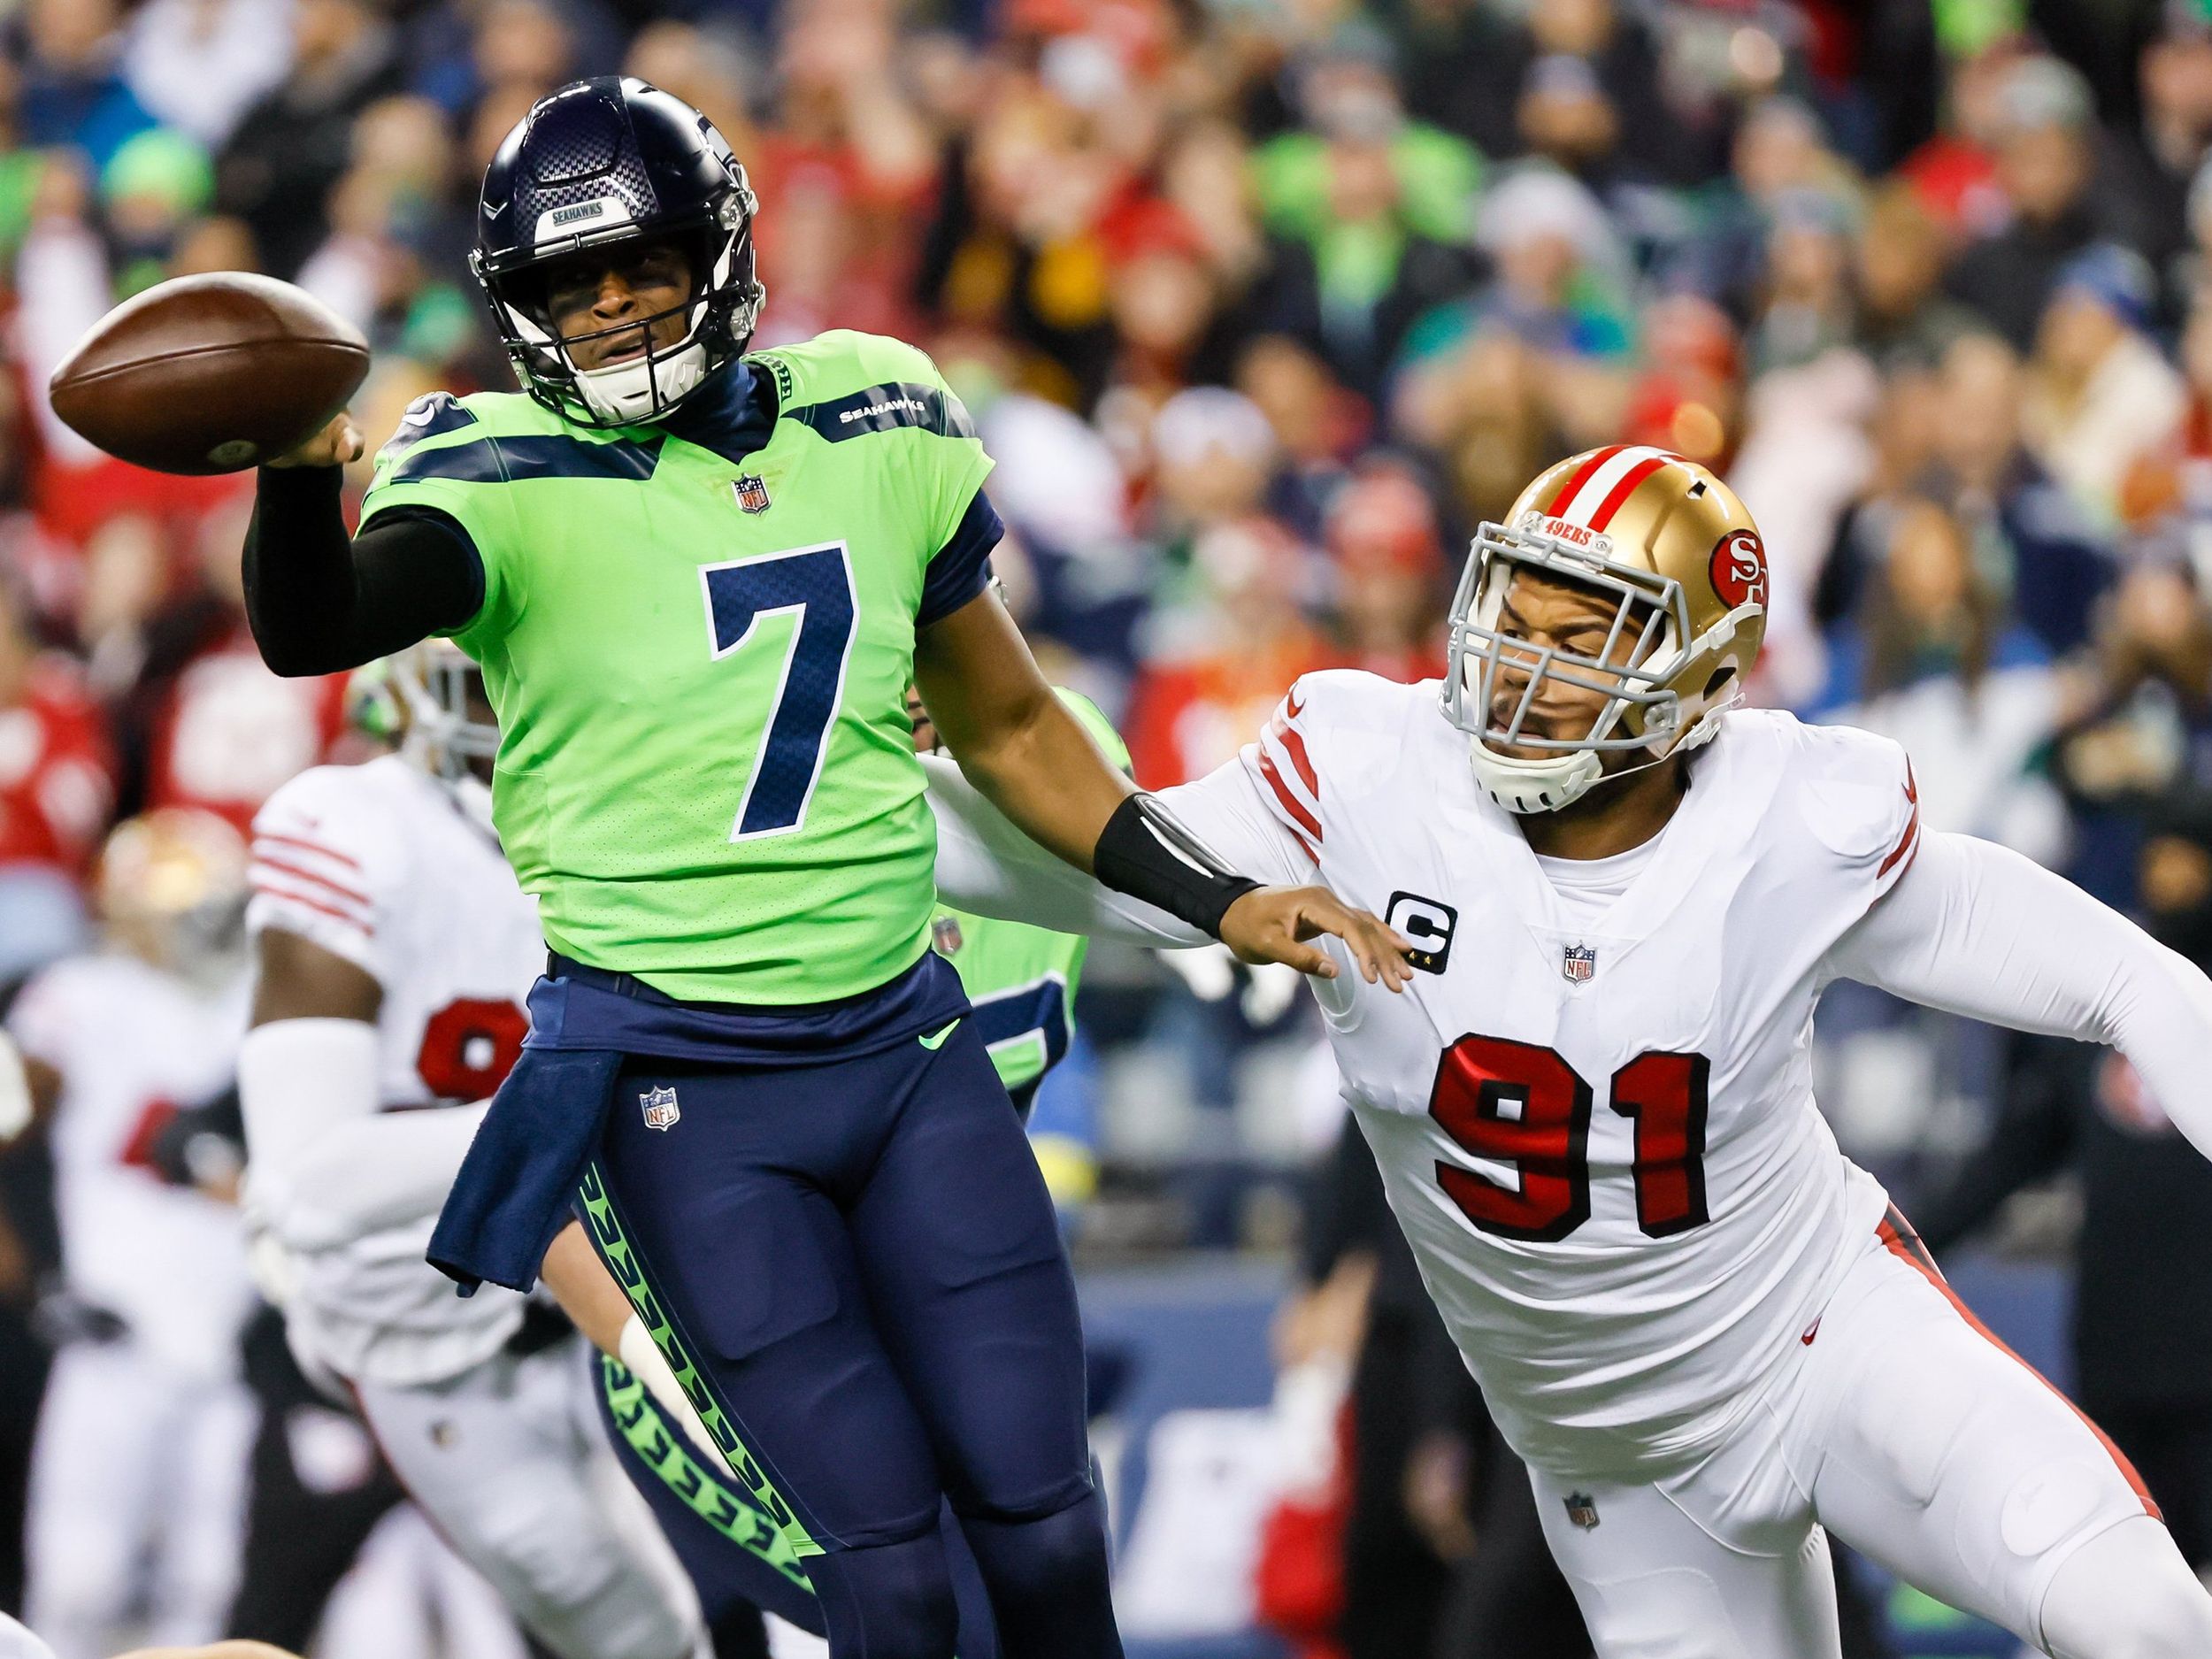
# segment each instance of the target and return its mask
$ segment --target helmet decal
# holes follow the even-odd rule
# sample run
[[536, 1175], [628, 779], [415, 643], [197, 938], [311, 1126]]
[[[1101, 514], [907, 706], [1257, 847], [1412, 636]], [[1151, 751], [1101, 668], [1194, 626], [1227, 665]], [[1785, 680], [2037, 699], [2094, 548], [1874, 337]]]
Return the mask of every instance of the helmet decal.
[[1709, 559], [1709, 579], [1715, 591], [1731, 609], [1751, 603], [1763, 608], [1767, 602], [1767, 563], [1762, 539], [1755, 529], [1733, 529], [1723, 536], [1715, 547]]

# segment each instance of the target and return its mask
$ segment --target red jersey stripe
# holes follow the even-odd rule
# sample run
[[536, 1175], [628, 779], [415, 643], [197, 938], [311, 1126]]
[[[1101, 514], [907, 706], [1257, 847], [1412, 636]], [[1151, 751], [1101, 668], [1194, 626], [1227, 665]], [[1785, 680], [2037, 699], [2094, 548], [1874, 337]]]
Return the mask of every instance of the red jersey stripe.
[[257, 879], [251, 884], [256, 894], [285, 902], [299, 904], [355, 927], [365, 936], [373, 936], [374, 929], [372, 924], [359, 917], [309, 895], [295, 892]]
[[1324, 839], [1322, 826], [1313, 813], [1288, 788], [1263, 743], [1259, 749], [1259, 767], [1263, 776], [1286, 811], [1317, 841]]
[[267, 830], [256, 829], [253, 839], [257, 844], [265, 841], [311, 852], [357, 871], [361, 867], [358, 860], [343, 853], [312, 841]]
[[254, 862], [293, 878], [311, 883], [355, 904], [368, 908], [373, 902], [368, 895], [296, 864], [263, 852], [254, 854]]
[[1279, 714], [1270, 725], [1269, 730], [1279, 738], [1299, 775], [1311, 795], [1317, 800], [1320, 792], [1317, 774], [1301, 733]]
[[1878, 868], [1878, 879], [1887, 875], [1891, 870], [1908, 856], [1916, 845], [1919, 826], [1919, 809], [1916, 804], [1904, 831], [1899, 841]]

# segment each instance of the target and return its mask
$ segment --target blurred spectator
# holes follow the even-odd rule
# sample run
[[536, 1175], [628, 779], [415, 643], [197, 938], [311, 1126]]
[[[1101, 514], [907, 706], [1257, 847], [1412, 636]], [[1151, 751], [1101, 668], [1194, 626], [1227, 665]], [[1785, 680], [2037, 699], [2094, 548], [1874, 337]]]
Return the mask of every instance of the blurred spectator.
[[2111, 580], [2114, 566], [2088, 518], [2027, 449], [2022, 442], [2023, 380], [2019, 361], [2003, 343], [1987, 335], [1970, 335], [1957, 341], [1947, 353], [1938, 379], [1934, 425], [1935, 461], [1926, 486], [1970, 527], [1980, 564], [2008, 588], [2010, 605], [2019, 619], [2054, 654], [2073, 650], [2087, 639], [2096, 596]]
[[1839, 719], [1896, 738], [1913, 757], [1926, 826], [1998, 840], [2049, 863], [2064, 851], [2060, 805], [2030, 770], [2059, 721], [2059, 689], [2046, 651], [2030, 632], [2008, 619], [2002, 592], [1977, 562], [1966, 526], [1933, 502], [1907, 499], [1886, 507], [1887, 547], [1864, 595], [1862, 615], [1831, 640], [1829, 708]]
[[293, 67], [286, 79], [243, 115], [219, 158], [219, 198], [224, 209], [246, 221], [270, 273], [288, 277], [296, 273], [321, 239], [326, 225], [326, 196], [345, 169], [352, 146], [352, 119], [373, 100], [400, 88], [396, 35], [389, 23], [365, 0], [294, 0], [292, 13]]
[[74, 145], [96, 169], [104, 165], [125, 141], [154, 123], [120, 73], [119, 9], [112, 0], [29, 0], [18, 15], [23, 36], [20, 116], [23, 140], [36, 146]]
[[1426, 491], [1407, 469], [1384, 463], [1363, 468], [1344, 485], [1329, 505], [1325, 534], [1348, 665], [1405, 682], [1440, 677], [1446, 670], [1443, 654], [1444, 563], [1435, 510]]
[[1807, 364], [1850, 340], [1855, 319], [1848, 281], [1852, 224], [1847, 205], [1839, 198], [1813, 189], [1786, 191], [1774, 203], [1765, 252], [1762, 299], [1747, 341], [1753, 374]]
[[2108, 529], [2118, 525], [2121, 487], [2133, 466], [2168, 438], [2181, 419], [2186, 399], [2182, 379], [2147, 334], [2154, 296], [2148, 267], [2131, 251], [2107, 245], [2085, 251], [2061, 270], [2039, 326], [2022, 416], [2028, 447], [2093, 525]]
[[148, 660], [134, 695], [147, 713], [144, 798], [149, 808], [191, 807], [221, 817], [245, 833], [257, 808], [283, 781], [323, 760], [343, 728], [344, 676], [281, 680], [265, 666], [247, 629], [240, 562], [248, 503], [236, 500], [227, 511], [211, 514], [201, 525], [195, 549], [199, 564], [151, 626]]
[[0, 987], [12, 986], [35, 967], [75, 946], [83, 923], [76, 890], [107, 823], [116, 787], [110, 744], [97, 706], [87, 694], [77, 668], [64, 657], [38, 650], [17, 593], [0, 580]]
[[1466, 255], [1481, 169], [1480, 154], [1452, 135], [1405, 117], [1392, 73], [1389, 42], [1364, 28], [1349, 25], [1303, 71], [1301, 104], [1313, 130], [1287, 133], [1271, 141], [1254, 157], [1264, 222], [1286, 244], [1285, 283], [1300, 331], [1355, 388], [1372, 393], [1405, 331], [1417, 317], [1464, 287], [1471, 270]]
[[2162, 31], [2142, 51], [2139, 69], [2143, 107], [2139, 123], [2112, 142], [2099, 183], [2112, 192], [2113, 228], [2147, 259], [2170, 296], [2183, 294], [2177, 264], [2189, 249], [2190, 191], [2212, 145], [2212, 18], [2185, 4], [2163, 7]]
[[1334, 655], [1304, 614], [1305, 550], [1278, 522], [1249, 515], [1214, 525], [1196, 536], [1191, 550], [1196, 592], [1177, 631], [1187, 637], [1179, 648], [1148, 663], [1139, 672], [1125, 726], [1137, 779], [1146, 787], [1161, 787], [1203, 775], [1252, 741], [1291, 684], [1301, 673], [1333, 664]]
[[1903, 183], [1892, 183], [1874, 194], [1859, 225], [1854, 258], [1857, 305], [1854, 342], [1884, 368], [1929, 367], [1939, 361], [1951, 343], [1975, 326], [1973, 314], [1940, 291], [1947, 250], [1943, 228], [1916, 192]]
[[2025, 58], [2010, 66], [2002, 83], [1995, 133], [1995, 179], [2009, 205], [2009, 223], [1967, 247], [1953, 271], [1952, 291], [2021, 350], [2031, 345], [2049, 291], [2059, 271], [2097, 237], [2100, 219], [2089, 195], [2093, 166], [2092, 111], [2087, 89], [2076, 72], [2053, 58]]
[[123, 63], [124, 76], [138, 100], [159, 121], [209, 148], [220, 147], [246, 111], [282, 81], [292, 66], [291, 0], [148, 0], [131, 19]]

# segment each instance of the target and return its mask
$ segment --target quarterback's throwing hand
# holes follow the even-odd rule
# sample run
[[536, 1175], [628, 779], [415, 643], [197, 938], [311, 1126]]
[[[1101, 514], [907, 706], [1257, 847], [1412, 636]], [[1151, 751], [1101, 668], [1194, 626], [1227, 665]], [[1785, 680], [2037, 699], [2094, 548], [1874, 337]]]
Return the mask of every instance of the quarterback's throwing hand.
[[308, 466], [325, 467], [349, 464], [363, 455], [365, 444], [362, 434], [354, 425], [348, 411], [342, 411], [331, 419], [322, 430], [290, 453], [273, 459], [264, 465], [277, 468]]
[[1338, 965], [1323, 949], [1310, 942], [1326, 933], [1342, 939], [1366, 981], [1384, 984], [1394, 992], [1402, 990], [1413, 972], [1405, 956], [1413, 946], [1369, 912], [1346, 905], [1325, 887], [1262, 887], [1236, 898], [1221, 918], [1220, 938], [1237, 956], [1248, 964], [1279, 962], [1312, 975], [1332, 979], [1338, 975]]

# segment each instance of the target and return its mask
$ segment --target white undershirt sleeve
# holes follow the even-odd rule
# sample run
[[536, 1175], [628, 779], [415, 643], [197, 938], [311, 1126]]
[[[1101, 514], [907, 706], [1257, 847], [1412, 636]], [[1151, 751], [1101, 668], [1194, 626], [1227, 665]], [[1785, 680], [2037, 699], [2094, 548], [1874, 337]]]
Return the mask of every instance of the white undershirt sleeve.
[[1130, 895], [1110, 890], [1030, 839], [971, 785], [951, 760], [927, 755], [919, 757], [928, 778], [927, 799], [937, 822], [936, 886], [944, 902], [975, 914], [1040, 926], [1052, 931], [1158, 948], [1194, 947], [1212, 942], [1195, 928]]
[[302, 1251], [333, 1248], [382, 1230], [427, 1219], [441, 1209], [490, 1102], [467, 1106], [391, 1112], [332, 1128], [305, 1154], [293, 1172], [290, 1203], [278, 1222], [285, 1244]]
[[1936, 1009], [2027, 1031], [2111, 1045], [2132, 1063], [2150, 1094], [2200, 1152], [2212, 1154], [2212, 984], [2196, 966], [2070, 883], [2004, 848], [1958, 833], [1926, 835], [1910, 870], [1830, 952], [1826, 965], [1832, 977], [1854, 979]]

